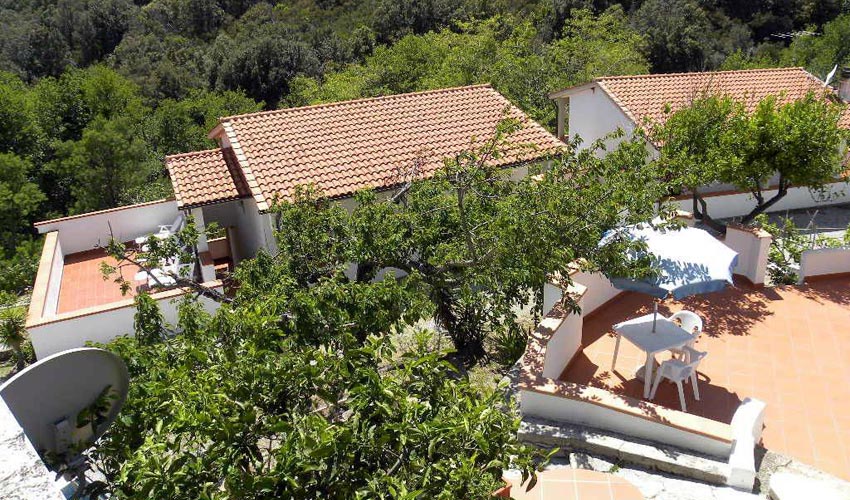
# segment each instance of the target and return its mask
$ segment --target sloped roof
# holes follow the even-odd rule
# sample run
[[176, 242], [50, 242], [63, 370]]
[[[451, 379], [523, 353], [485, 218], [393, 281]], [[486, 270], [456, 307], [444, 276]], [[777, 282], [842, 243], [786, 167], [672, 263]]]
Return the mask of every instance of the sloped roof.
[[244, 177], [231, 148], [220, 148], [210, 150], [167, 156], [165, 160], [174, 190], [178, 208], [183, 209], [247, 197], [251, 195]]
[[[674, 110], [687, 106], [691, 101], [708, 93], [728, 96], [745, 104], [751, 110], [764, 98], [770, 95], [779, 96], [782, 102], [787, 102], [800, 98], [810, 91], [835, 93], [830, 89], [824, 89], [824, 83], [801, 67], [726, 71], [600, 77], [591, 82], [599, 85], [635, 123], [642, 124], [644, 120], [661, 121], [666, 117], [664, 111], [667, 104]], [[850, 128], [850, 110], [845, 110], [840, 122], [841, 127]], [[549, 95], [553, 97], [562, 97], [570, 94], [570, 89]]]
[[[542, 158], [559, 150], [564, 144], [523, 113], [489, 85], [476, 85], [318, 105], [225, 117], [211, 134], [232, 147], [249, 189], [262, 211], [268, 209], [276, 197], [290, 199], [296, 186], [313, 183], [326, 197], [344, 197], [364, 188], [389, 188], [404, 181], [399, 172], [407, 172], [418, 160], [418, 178], [430, 177], [443, 165], [443, 160], [484, 142], [492, 137], [498, 123], [507, 115], [520, 120], [523, 126], [509, 138], [512, 144], [534, 144], [536, 152], [518, 149], [493, 162], [499, 166]], [[203, 184], [198, 168], [182, 169], [188, 162], [171, 166], [172, 177], [191, 179], [193, 185]], [[195, 188], [203, 192], [201, 198], [210, 199], [216, 194], [208, 188]], [[235, 190], [227, 187], [222, 193], [233, 196]]]

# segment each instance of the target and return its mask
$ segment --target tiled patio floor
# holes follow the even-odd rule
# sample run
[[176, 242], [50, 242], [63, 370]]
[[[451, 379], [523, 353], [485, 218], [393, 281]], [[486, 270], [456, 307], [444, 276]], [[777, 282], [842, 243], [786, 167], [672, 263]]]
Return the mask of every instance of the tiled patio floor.
[[643, 496], [637, 488], [626, 480], [616, 475], [590, 470], [565, 468], [546, 469], [537, 475], [537, 481], [531, 490], [527, 490], [527, 484], [514, 484], [510, 491], [511, 497], [517, 500], [642, 500]]
[[[71, 254], [64, 257], [65, 261], [61, 283], [57, 311], [59, 313], [74, 311], [85, 308], [108, 304], [126, 299], [134, 295], [136, 285], [143, 284], [137, 281], [127, 295], [122, 295], [119, 285], [114, 282], [114, 277], [104, 281], [100, 263], [104, 262], [115, 267], [117, 261], [106, 254], [105, 250], [95, 249], [88, 251]], [[137, 266], [126, 264], [119, 268], [124, 279], [131, 280], [140, 269]]]
[[[695, 310], [704, 320], [704, 331], [696, 349], [710, 353], [699, 367], [701, 401], [695, 401], [689, 384], [685, 389], [689, 412], [728, 423], [741, 399], [750, 395], [767, 403], [763, 442], [767, 448], [786, 454], [845, 479], [850, 479], [850, 278], [843, 277], [813, 283], [805, 286], [756, 289], [739, 284], [722, 292], [688, 298], [681, 302], [668, 301], [658, 309], [660, 314], [668, 315], [680, 309]], [[645, 361], [645, 354], [626, 340], [622, 340], [616, 371], [610, 371], [615, 341], [612, 324], [651, 312], [651, 299], [643, 295], [626, 292], [585, 320], [583, 334], [584, 350], [560, 377], [565, 380], [600, 387], [638, 398], [642, 396], [643, 382], [634, 378], [634, 370]], [[678, 410], [679, 404], [675, 385], [662, 382], [655, 402]]]

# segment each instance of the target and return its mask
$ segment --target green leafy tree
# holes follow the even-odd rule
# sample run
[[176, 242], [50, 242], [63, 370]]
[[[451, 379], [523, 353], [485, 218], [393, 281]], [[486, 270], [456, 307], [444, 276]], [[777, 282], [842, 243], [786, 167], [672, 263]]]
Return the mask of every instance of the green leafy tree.
[[[394, 280], [362, 284], [323, 281], [311, 287], [288, 286], [279, 281], [262, 293], [239, 294], [237, 301], [211, 317], [189, 299], [180, 303], [179, 336], [161, 335], [164, 326], [149, 298], [137, 315], [137, 335], [116, 340], [109, 346], [126, 360], [131, 377], [130, 391], [120, 419], [114, 423], [92, 454], [106, 481], [92, 486], [109, 491], [113, 498], [367, 498], [429, 497], [438, 498], [483, 498], [499, 486], [503, 467], [516, 467], [527, 476], [534, 472], [537, 453], [516, 441], [517, 421], [499, 393], [473, 386], [442, 359], [443, 353], [429, 351], [423, 338], [406, 352], [395, 351], [386, 332], [400, 321], [394, 310], [372, 307], [348, 308], [357, 298], [374, 297], [369, 306], [390, 304], [401, 288]], [[240, 269], [240, 279], [255, 293], [271, 284], [268, 274], [288, 274], [267, 256], [262, 256]], [[358, 341], [353, 330], [368, 324], [375, 332]], [[345, 300], [355, 288], [362, 292]], [[251, 276], [262, 278], [263, 283], [253, 283]]]
[[220, 117], [262, 110], [262, 104], [258, 103], [241, 92], [229, 91], [217, 91], [193, 90], [185, 98], [178, 100], [167, 100], [160, 102], [152, 118], [154, 130], [152, 141], [158, 153], [164, 155], [207, 149], [216, 144], [206, 138], [206, 134], [218, 123]]
[[424, 1], [408, 0], [380, 0], [375, 9], [373, 27], [379, 41], [384, 42], [389, 42], [397, 40], [406, 34], [421, 34], [448, 26], [451, 21], [461, 18], [463, 2], [459, 0], [428, 0]]
[[653, 71], [663, 73], [689, 71], [702, 71], [718, 67], [728, 55], [739, 49], [748, 49], [752, 42], [747, 28], [731, 20], [721, 13], [708, 14], [700, 2], [693, 0], [647, 0], [634, 12], [633, 22], [638, 31], [646, 36], [649, 42], [649, 56]]
[[[753, 113], [744, 118], [739, 116], [733, 127], [734, 141], [733, 150], [738, 158], [739, 164], [723, 170], [720, 181], [729, 182], [752, 193], [757, 203], [756, 207], [742, 219], [743, 224], [751, 222], [755, 216], [767, 210], [786, 195], [790, 187], [804, 187], [816, 193], [823, 193], [827, 185], [844, 177], [843, 151], [848, 132], [837, 125], [842, 111], [841, 107], [814, 93], [809, 93], [806, 97], [781, 105], [775, 97], [769, 97], [761, 101]], [[764, 192], [773, 176], [777, 177], [776, 193], [768, 198]]]
[[112, 52], [121, 41], [138, 9], [131, 0], [60, 0], [55, 9], [56, 24], [75, 54], [76, 58], [83, 67], [100, 61]]
[[319, 62], [313, 49], [285, 29], [272, 25], [246, 34], [226, 44], [216, 75], [217, 88], [244, 91], [247, 95], [258, 101], [262, 101], [272, 110], [281, 98], [289, 93], [291, 81], [299, 74], [311, 76], [319, 72]]
[[[769, 96], [758, 103], [751, 113], [742, 105], [727, 99], [709, 96], [694, 101], [691, 106], [672, 113], [663, 125], [655, 128], [654, 139], [660, 146], [659, 161], [676, 186], [693, 191], [695, 207], [700, 199], [698, 188], [716, 182], [729, 183], [752, 194], [757, 204], [741, 221], [746, 224], [781, 200], [791, 187], [802, 187], [825, 196], [826, 186], [843, 178], [845, 168], [842, 164], [847, 132], [837, 125], [843, 109], [825, 96], [809, 92], [805, 97], [783, 104], [774, 96]], [[708, 219], [703, 202], [701, 216]], [[768, 196], [768, 192], [774, 189], [775, 194]]]
[[804, 36], [795, 38], [789, 47], [782, 54], [781, 59], [782, 65], [789, 65], [804, 66], [820, 78], [824, 78], [835, 65], [844, 66], [850, 65], [850, 48], [848, 42], [850, 38], [850, 11], [837, 17], [824, 25], [822, 36]]
[[29, 225], [34, 222], [33, 218], [38, 212], [40, 206], [45, 200], [45, 196], [41, 191], [36, 183], [31, 181], [31, 164], [26, 160], [11, 153], [0, 153], [0, 225], [0, 246], [5, 254], [14, 253], [16, 247], [28, 238], [30, 230]]
[[737, 159], [730, 155], [730, 149], [734, 134], [732, 129], [736, 118], [745, 115], [744, 106], [727, 97], [706, 95], [693, 100], [688, 106], [674, 112], [668, 108], [668, 114], [662, 123], [648, 123], [652, 142], [659, 148], [658, 162], [666, 179], [670, 180], [671, 194], [676, 195], [686, 191], [691, 193], [693, 201], [693, 212], [696, 217], [719, 230], [724, 229], [712, 220], [700, 192], [701, 188], [718, 182], [724, 171], [738, 167]]
[[[589, 267], [622, 270], [621, 247], [597, 248], [603, 233], [624, 223], [650, 218], [663, 191], [653, 165], [646, 162], [646, 148], [640, 143], [628, 142], [602, 159], [593, 156], [600, 144], [559, 160], [539, 178], [514, 181], [492, 163], [508, 150], [522, 154], [522, 146], [508, 139], [518, 124], [507, 119], [484, 145], [446, 160], [444, 167], [429, 181], [415, 182], [421, 163], [410, 165], [401, 178], [404, 187], [388, 199], [380, 199], [371, 192], [360, 193], [357, 207], [350, 214], [341, 208], [302, 194], [294, 203], [280, 205], [278, 238], [281, 259], [288, 264], [299, 281], [310, 283], [342, 275], [350, 262], [357, 262], [357, 270], [348, 274], [357, 282], [369, 282], [379, 270], [387, 267], [405, 271], [401, 282], [423, 301], [431, 303], [429, 312], [452, 339], [462, 363], [473, 363], [485, 355], [484, 340], [489, 335], [515, 327], [518, 309], [541, 298], [537, 295], [551, 274], [567, 275], [571, 261], [585, 259]], [[613, 182], [600, 184], [598, 178], [610, 178]]]
[[70, 191], [73, 202], [72, 211], [77, 213], [114, 207], [132, 200], [131, 191], [149, 181], [155, 171], [144, 143], [138, 136], [135, 125], [127, 118], [108, 119], [98, 116], [86, 127], [79, 141], [64, 143], [57, 152], [57, 159], [52, 168], [57, 173], [70, 181]]
[[23, 83], [17, 76], [7, 73], [0, 73], [0, 153], [13, 153], [23, 156], [34, 154], [38, 149], [41, 133], [37, 123], [31, 99], [28, 90]]

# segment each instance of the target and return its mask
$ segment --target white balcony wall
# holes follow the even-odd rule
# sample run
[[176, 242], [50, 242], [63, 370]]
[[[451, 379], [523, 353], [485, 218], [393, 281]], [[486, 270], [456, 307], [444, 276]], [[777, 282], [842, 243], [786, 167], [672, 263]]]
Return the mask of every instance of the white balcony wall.
[[[53, 319], [48, 318], [28, 328], [29, 335], [37, 358], [40, 359], [49, 355], [69, 349], [85, 346], [87, 342], [106, 343], [122, 335], [131, 335], [136, 309], [133, 304], [133, 298], [107, 306], [95, 308], [90, 312], [82, 310], [60, 315]], [[166, 291], [151, 296], [157, 301], [166, 323], [176, 324], [178, 304], [181, 296], [180, 291]], [[207, 297], [198, 297], [207, 312], [213, 313], [220, 305]]]
[[50, 267], [48, 284], [45, 299], [44, 307], [41, 313], [44, 316], [54, 315], [57, 311], [64, 266], [64, 259], [62, 249], [61, 242], [57, 241], [52, 257]]
[[752, 283], [758, 285], [764, 284], [766, 275], [770, 245], [772, 241], [771, 236], [766, 232], [741, 228], [730, 225], [723, 241], [725, 245], [738, 253], [738, 260], [733, 273], [746, 277]]
[[824, 249], [807, 250], [802, 253], [800, 265], [800, 283], [811, 277], [850, 273], [850, 248], [822, 248]]
[[[771, 212], [779, 212], [790, 210], [815, 207], [850, 202], [850, 190], [847, 183], [837, 182], [828, 186], [827, 196], [822, 197], [811, 193], [808, 189], [799, 187], [792, 187], [785, 196], [767, 211]], [[723, 218], [739, 217], [747, 214], [756, 206], [756, 202], [751, 193], [729, 193], [705, 196], [708, 208], [708, 212], [711, 217], [716, 219]], [[675, 202], [681, 210], [691, 211], [693, 207], [692, 198], [686, 198]], [[776, 190], [765, 191], [766, 200], [775, 194]]]
[[660, 421], [626, 413], [591, 399], [584, 399], [530, 391], [521, 391], [521, 414], [554, 421], [569, 422], [606, 430], [651, 441], [696, 451], [710, 456], [726, 458], [731, 454], [732, 443], [714, 438], [691, 430], [678, 428]]
[[117, 240], [124, 242], [131, 241], [137, 237], [156, 232], [159, 225], [170, 225], [179, 214], [175, 200], [164, 200], [102, 211], [59, 219], [35, 225], [39, 233], [59, 231], [59, 241], [64, 255], [85, 251], [108, 244], [112, 233]]

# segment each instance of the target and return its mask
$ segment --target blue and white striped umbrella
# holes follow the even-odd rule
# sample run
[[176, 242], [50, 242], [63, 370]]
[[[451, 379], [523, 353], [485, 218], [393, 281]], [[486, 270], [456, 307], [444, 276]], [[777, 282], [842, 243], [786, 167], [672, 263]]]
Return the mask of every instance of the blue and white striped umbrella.
[[647, 251], [651, 256], [653, 269], [657, 271], [656, 276], [640, 279], [609, 277], [612, 284], [618, 289], [643, 293], [661, 299], [671, 296], [677, 300], [692, 295], [718, 291], [733, 283], [732, 274], [738, 258], [738, 254], [705, 231], [700, 229], [689, 227], [662, 232], [645, 226], [633, 226], [626, 229], [629, 239], [645, 241]]

